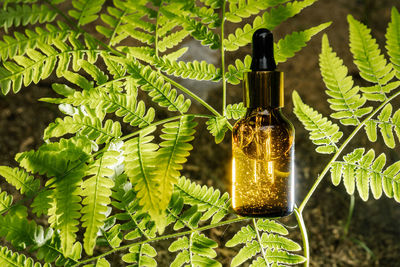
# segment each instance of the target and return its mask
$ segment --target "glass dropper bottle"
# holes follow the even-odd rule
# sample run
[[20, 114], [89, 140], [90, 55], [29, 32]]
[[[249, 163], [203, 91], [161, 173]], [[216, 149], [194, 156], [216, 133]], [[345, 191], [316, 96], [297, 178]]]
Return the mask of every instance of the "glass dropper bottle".
[[285, 117], [281, 111], [284, 104], [283, 72], [277, 71], [273, 53], [273, 35], [268, 29], [258, 29], [253, 36], [253, 52], [251, 70], [244, 75], [244, 103], [247, 109], [246, 115], [234, 125], [232, 133], [232, 156], [232, 206], [235, 212], [241, 216], [260, 217], [276, 217], [287, 216], [293, 212], [294, 204], [294, 127]]

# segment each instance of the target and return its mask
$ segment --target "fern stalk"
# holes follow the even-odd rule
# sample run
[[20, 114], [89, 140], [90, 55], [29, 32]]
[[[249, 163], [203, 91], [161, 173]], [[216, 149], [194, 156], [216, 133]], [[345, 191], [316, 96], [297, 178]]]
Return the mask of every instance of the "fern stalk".
[[222, 13], [221, 32], [221, 44], [220, 48], [221, 52], [221, 64], [223, 92], [223, 102], [222, 106], [223, 112], [222, 111], [223, 116], [226, 116], [226, 87], [225, 68], [225, 60], [224, 41], [223, 43], [224, 37], [224, 25], [226, 17], [225, 13], [226, 11], [226, 0], [223, 0], [222, 3]]
[[229, 224], [246, 221], [247, 220], [249, 220], [249, 218], [243, 217], [238, 217], [233, 219], [213, 224], [208, 225], [183, 232], [176, 233], [157, 237], [142, 241], [125, 245], [106, 252], [97, 256], [81, 261], [80, 261], [73, 265], [71, 266], [74, 267], [81, 266], [81, 265], [89, 263], [105, 257], [118, 251], [124, 250], [134, 246], [141, 245], [152, 242], [154, 242], [167, 239], [180, 237], [182, 236], [189, 235], [195, 232], [199, 232], [226, 225]]
[[265, 251], [263, 247], [262, 242], [257, 225], [257, 222], [255, 218], [252, 219], [254, 227], [257, 237], [258, 242], [260, 245], [262, 255], [267, 267], [270, 267], [270, 265], [265, 253]]
[[306, 196], [303, 200], [298, 210], [300, 214], [301, 214], [309, 200], [324, 177], [331, 167], [333, 162], [335, 162], [335, 161], [347, 145], [358, 132], [365, 124], [368, 121], [374, 116], [385, 106], [392, 100], [399, 95], [400, 95], [400, 91], [387, 98], [387, 99], [379, 106], [367, 117], [357, 126], [338, 149], [324, 169], [318, 177], [311, 188], [308, 192]]
[[300, 229], [303, 245], [303, 254], [306, 259], [306, 260], [303, 265], [305, 267], [309, 267], [310, 252], [309, 247], [309, 241], [307, 231], [304, 220], [302, 214], [298, 209], [297, 206], [294, 210], [295, 216], [298, 223], [298, 225]]

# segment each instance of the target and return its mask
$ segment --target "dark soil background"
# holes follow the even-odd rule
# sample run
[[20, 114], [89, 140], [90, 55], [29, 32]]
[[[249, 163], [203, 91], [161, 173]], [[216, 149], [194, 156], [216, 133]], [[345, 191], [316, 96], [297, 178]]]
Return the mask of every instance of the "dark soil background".
[[[379, 200], [371, 200], [364, 202], [356, 195], [355, 209], [348, 236], [344, 236], [344, 223], [347, 217], [350, 197], [346, 193], [342, 185], [335, 187], [331, 184], [328, 174], [305, 209], [304, 216], [308, 231], [311, 249], [311, 266], [382, 266], [393, 267], [400, 266], [400, 205], [393, 200], [383, 197]], [[292, 113], [291, 94], [293, 90], [297, 90], [305, 102], [328, 116], [330, 112], [326, 99], [325, 88], [319, 73], [318, 58], [322, 34], [313, 39], [298, 55], [278, 67], [285, 72], [286, 103], [285, 112], [296, 127], [296, 151], [297, 203], [301, 202], [309, 189], [330, 158], [316, 153], [313, 145], [308, 139], [308, 134]], [[367, 23], [384, 51], [384, 36], [390, 17], [390, 7], [395, 6], [400, 7], [398, 0], [321, 0], [300, 14], [284, 23], [274, 31], [277, 39], [295, 30], [301, 30], [328, 21], [334, 21], [327, 31], [332, 46], [348, 67], [356, 82], [361, 82], [349, 51], [348, 42], [348, 25], [346, 19], [347, 14], [352, 14], [355, 18]], [[8, 165], [15, 166], [14, 155], [19, 152], [35, 148], [43, 144], [42, 133], [46, 126], [61, 114], [55, 105], [38, 102], [37, 99], [54, 95], [50, 87], [54, 77], [35, 85], [25, 88], [17, 95], [11, 94], [5, 97], [0, 97], [0, 165]], [[215, 145], [204, 124], [200, 122], [191, 156], [182, 174], [200, 183], [219, 188], [222, 192], [229, 191], [230, 167], [230, 138], [229, 133], [222, 144]], [[221, 107], [221, 88], [219, 84], [205, 82], [203, 83], [183, 81], [186, 86], [208, 101], [215, 107]], [[222, 247], [240, 227], [236, 225], [212, 230], [208, 234], [220, 243], [219, 259], [227, 267], [236, 251]], [[190, 47], [189, 55], [185, 55], [184, 60], [204, 59], [212, 63], [219, 64], [219, 54], [200, 46], [197, 41], [189, 40], [182, 44]], [[351, 148], [363, 146], [376, 148], [377, 153], [385, 151], [389, 162], [400, 160], [398, 145], [393, 151], [388, 151], [380, 138], [376, 144], [369, 144], [364, 132], [360, 132], [351, 144]], [[171, 241], [165, 241], [157, 245], [159, 255], [157, 259], [160, 266], [167, 266], [174, 256], [166, 250]], [[235, 103], [241, 101], [242, 93], [240, 86], [228, 87], [228, 103]], [[250, 45], [237, 52], [227, 54], [227, 63], [231, 65], [237, 57], [243, 59], [246, 54], [250, 53]], [[293, 217], [281, 221], [290, 226], [297, 225]], [[207, 112], [201, 107], [193, 104], [192, 112]], [[294, 227], [292, 237], [300, 242], [298, 229]], [[114, 266], [119, 266], [119, 255], [113, 255]], [[3, 182], [1, 189], [16, 192]], [[345, 136], [353, 130], [349, 128], [343, 128]], [[227, 24], [227, 32], [232, 32], [232, 25]], [[350, 148], [345, 153], [351, 152]]]

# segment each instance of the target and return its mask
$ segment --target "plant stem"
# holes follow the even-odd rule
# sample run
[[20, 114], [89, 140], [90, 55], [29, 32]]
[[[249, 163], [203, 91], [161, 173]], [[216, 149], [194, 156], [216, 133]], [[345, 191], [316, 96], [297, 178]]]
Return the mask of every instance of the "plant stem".
[[344, 236], [345, 238], [348, 234], [348, 232], [352, 218], [354, 212], [355, 200], [354, 194], [350, 196], [350, 201], [349, 210], [346, 222], [344, 228]]
[[344, 149], [352, 139], [357, 133], [365, 124], [368, 121], [375, 115], [386, 105], [392, 100], [399, 95], [400, 95], [400, 91], [391, 96], [384, 102], [379, 106], [367, 117], [359, 124], [347, 138], [339, 148], [333, 156], [322, 172], [318, 177], [302, 202], [298, 209], [301, 214], [304, 209], [305, 205], [306, 205], [318, 186], [323, 179], [326, 174], [329, 170], [332, 164], [338, 157]]
[[221, 68], [222, 76], [223, 96], [223, 102], [222, 107], [223, 112], [222, 113], [224, 117], [226, 114], [226, 87], [225, 68], [225, 62], [224, 40], [224, 30], [225, 14], [226, 4], [226, 0], [223, 0], [222, 5], [222, 12], [221, 31], [220, 49], [221, 51]]
[[106, 252], [97, 256], [81, 261], [73, 265], [74, 266], [79, 266], [96, 260], [100, 258], [102, 258], [118, 251], [127, 249], [133, 246], [140, 245], [147, 243], [154, 242], [171, 238], [175, 238], [191, 234], [198, 231], [198, 232], [203, 231], [221, 226], [238, 222], [241, 222], [249, 219], [250, 218], [242, 217], [237, 217], [237, 218], [217, 223], [208, 225], [191, 230], [190, 230], [183, 232], [177, 233], [161, 236], [154, 238], [133, 243], [122, 246]]
[[303, 249], [306, 260], [304, 263], [304, 267], [309, 267], [309, 263], [310, 255], [308, 238], [307, 231], [301, 212], [296, 208], [295, 207], [294, 212], [296, 217], [301, 233], [303, 244]]

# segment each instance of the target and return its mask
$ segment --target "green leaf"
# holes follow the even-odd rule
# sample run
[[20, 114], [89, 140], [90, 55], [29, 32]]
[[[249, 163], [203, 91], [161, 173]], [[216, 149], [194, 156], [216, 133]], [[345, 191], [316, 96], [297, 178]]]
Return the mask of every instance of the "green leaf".
[[219, 117], [213, 117], [208, 120], [207, 120], [206, 124], [208, 125], [207, 128], [210, 132], [215, 138], [215, 143], [217, 144], [223, 141], [225, 134], [228, 129], [228, 123], [227, 118], [221, 116]]
[[162, 211], [166, 208], [160, 207], [161, 196], [162, 192], [159, 186], [160, 182], [159, 178], [155, 174], [156, 167], [159, 162], [156, 159], [156, 150], [158, 149], [158, 145], [151, 143], [155, 136], [149, 135], [157, 128], [153, 127], [149, 127], [139, 133], [139, 136], [127, 141], [124, 145], [125, 167], [125, 171], [130, 180], [137, 195], [140, 204], [145, 211], [149, 213], [153, 220], [159, 222], [161, 219]]
[[336, 56], [329, 44], [327, 35], [324, 35], [322, 42], [322, 51], [320, 55], [320, 68], [322, 77], [327, 88], [326, 93], [331, 97], [328, 101], [332, 110], [337, 111], [337, 112], [331, 114], [331, 117], [339, 119], [342, 124], [347, 125], [357, 125], [360, 123], [359, 118], [371, 112], [373, 107], [361, 108], [366, 102], [366, 98], [359, 95], [359, 87], [353, 87], [354, 82], [351, 76], [347, 76], [348, 72], [347, 67], [343, 65], [343, 60]]
[[[383, 86], [387, 84], [393, 77], [394, 73], [392, 65], [387, 63], [378, 46], [375, 39], [373, 39], [370, 33], [372, 31], [365, 26], [350, 15], [347, 17], [350, 28], [350, 49], [353, 55], [355, 63], [360, 71], [360, 75], [365, 80], [377, 84], [375, 90], [368, 92], [368, 99], [376, 101], [382, 101], [386, 99], [385, 90], [384, 92]], [[381, 95], [380, 99], [372, 95]]]
[[[24, 267], [41, 267], [42, 265], [41, 264], [37, 262], [35, 263], [32, 258], [27, 258], [25, 255], [16, 253], [17, 252], [13, 252], [6, 247], [1, 247], [0, 252], [0, 262], [3, 266]], [[51, 265], [47, 263], [43, 265], [43, 267], [50, 267]]]
[[8, 31], [8, 28], [21, 26], [25, 26], [31, 24], [50, 22], [54, 21], [57, 16], [57, 12], [55, 10], [51, 9], [46, 5], [35, 5], [37, 4], [29, 5], [25, 5], [21, 5], [9, 6], [6, 8], [0, 10], [0, 27], [3, 27], [6, 32]]
[[128, 71], [136, 81], [137, 85], [143, 90], [148, 92], [154, 102], [158, 103], [161, 107], [167, 107], [171, 111], [178, 111], [183, 114], [189, 109], [190, 105], [190, 100], [188, 99], [185, 100], [183, 95], [178, 95], [175, 89], [171, 89], [170, 83], [165, 82], [163, 78], [156, 72], [152, 70], [149, 66], [144, 67], [138, 61], [128, 64]]
[[174, 48], [176, 46], [182, 42], [189, 34], [190, 33], [186, 30], [184, 29], [170, 34], [166, 36], [162, 39], [158, 41], [158, 45], [157, 47], [160, 52], [164, 52], [168, 49]]
[[233, 104], [230, 104], [226, 106], [226, 118], [228, 119], [232, 119], [237, 120], [245, 116], [246, 110], [247, 110], [244, 106], [242, 102]]
[[278, 41], [274, 50], [274, 56], [277, 63], [286, 62], [288, 58], [290, 58], [294, 56], [296, 52], [300, 51], [304, 47], [306, 46], [307, 42], [311, 40], [312, 37], [325, 29], [331, 25], [331, 22], [327, 22], [303, 31], [298, 32], [294, 32], [285, 36], [284, 38]]
[[287, 19], [294, 16], [299, 13], [305, 8], [313, 4], [317, 0], [306, 0], [302, 1], [296, 1], [288, 3], [285, 5], [281, 5], [266, 12], [262, 16], [258, 16], [253, 20], [253, 25], [247, 24], [242, 28], [237, 28], [234, 34], [229, 34], [228, 38], [223, 41], [225, 47], [227, 51], [234, 51], [241, 47], [246, 45], [250, 43], [253, 33], [258, 29], [263, 28], [267, 28], [270, 30], [272, 30], [278, 25]]
[[194, 117], [185, 115], [178, 121], [164, 124], [162, 131], [163, 132], [160, 136], [163, 141], [160, 144], [160, 148], [157, 153], [156, 163], [158, 162], [157, 170], [156, 170], [160, 183], [161, 198], [160, 209], [163, 210], [167, 207], [173, 191], [174, 185], [179, 182], [180, 171], [183, 167], [182, 164], [186, 162], [187, 158], [190, 154], [189, 152], [192, 148], [192, 145], [188, 143], [194, 139], [195, 127], [197, 123], [193, 121]]
[[77, 24], [78, 26], [85, 25], [96, 20], [98, 17], [97, 13], [101, 10], [103, 4], [104, 4], [105, 0], [72, 0], [72, 4], [75, 9], [69, 10], [68, 14], [77, 20]]
[[126, 254], [122, 257], [122, 260], [127, 263], [136, 263], [138, 267], [139, 266], [145, 266], [150, 267], [157, 266], [157, 262], [153, 259], [157, 254], [156, 250], [150, 245], [146, 243], [145, 244], [132, 246], [129, 250], [130, 253]]
[[2, 214], [7, 211], [12, 207], [13, 198], [12, 195], [8, 195], [4, 190], [2, 193], [0, 188], [0, 214]]
[[110, 198], [111, 194], [111, 189], [114, 185], [114, 183], [109, 177], [113, 175], [114, 171], [110, 167], [116, 163], [116, 157], [120, 154], [117, 152], [107, 151], [92, 163], [86, 173], [90, 177], [83, 182], [82, 187], [83, 207], [81, 211], [82, 215], [81, 222], [82, 220], [82, 226], [86, 228], [83, 241], [85, 251], [89, 255], [93, 255], [93, 250], [96, 244], [97, 234], [100, 229], [105, 223], [108, 206], [111, 202]]
[[25, 171], [18, 168], [12, 168], [5, 166], [0, 166], [0, 175], [4, 177], [8, 183], [16, 187], [21, 193], [21, 194], [32, 195], [32, 194], [37, 192], [40, 186], [40, 181], [32, 176], [31, 176]]
[[63, 119], [57, 118], [55, 122], [50, 124], [45, 130], [44, 139], [49, 139], [55, 137], [59, 137], [69, 133], [79, 133], [87, 137], [91, 140], [95, 140], [97, 144], [107, 143], [111, 140], [119, 137], [122, 135], [121, 131], [121, 127], [119, 122], [114, 122], [109, 119], [102, 125], [101, 119], [97, 117], [91, 116], [86, 116], [81, 114], [77, 114], [73, 116], [67, 116]]
[[256, 232], [252, 226], [248, 225], [246, 226], [241, 228], [241, 230], [234, 235], [233, 238], [228, 241], [225, 245], [228, 247], [233, 247], [239, 244], [245, 244], [256, 238]]
[[399, 54], [400, 48], [400, 31], [398, 30], [400, 27], [400, 15], [396, 7], [392, 7], [391, 16], [391, 21], [388, 26], [386, 34], [386, 46], [390, 60], [393, 65], [393, 67], [396, 71], [396, 75], [399, 80], [400, 78], [400, 52]]
[[178, 62], [169, 60], [167, 57], [158, 58], [156, 62], [156, 66], [169, 75], [173, 75], [177, 77], [181, 77], [187, 79], [187, 78], [197, 80], [203, 80], [214, 81], [216, 82], [220, 80], [222, 76], [220, 68], [216, 68], [213, 64], [209, 64], [205, 61], [198, 62], [200, 61], [186, 62], [180, 61]]
[[244, 62], [238, 59], [235, 60], [235, 66], [231, 65], [228, 66], [228, 70], [225, 75], [227, 82], [228, 82], [235, 85], [240, 83], [240, 82], [244, 77], [244, 73], [250, 71], [250, 67], [252, 59], [250, 55], [246, 55]]
[[264, 10], [271, 7], [290, 1], [288, 0], [239, 0], [237, 1], [229, 1], [229, 12], [226, 13], [226, 20], [236, 23], [241, 22], [243, 18], [247, 18], [260, 12], [260, 10]]
[[307, 105], [303, 103], [297, 91], [293, 91], [292, 97], [293, 97], [294, 108], [294, 112], [298, 119], [302, 122], [306, 129], [310, 131], [310, 139], [318, 146], [316, 149], [317, 152], [327, 154], [333, 153], [338, 150], [336, 144], [344, 134], [340, 131], [338, 126], [327, 119]]
[[393, 126], [390, 122], [390, 118], [392, 113], [392, 106], [389, 102], [382, 110], [377, 118], [379, 121], [379, 128], [385, 144], [390, 148], [394, 148], [395, 146], [395, 140], [393, 134]]

